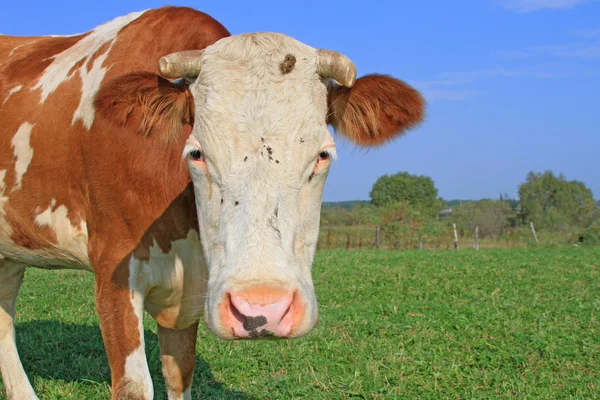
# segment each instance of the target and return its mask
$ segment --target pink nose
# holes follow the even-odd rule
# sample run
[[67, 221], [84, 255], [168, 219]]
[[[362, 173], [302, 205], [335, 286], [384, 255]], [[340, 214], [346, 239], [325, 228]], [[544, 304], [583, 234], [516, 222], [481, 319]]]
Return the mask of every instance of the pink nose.
[[220, 308], [222, 313], [221, 318], [222, 323], [230, 330], [235, 338], [256, 338], [268, 336], [285, 337], [290, 335], [294, 326], [302, 318], [303, 308], [298, 300], [296, 292], [284, 292], [278, 289], [265, 288], [230, 293], [224, 300]]

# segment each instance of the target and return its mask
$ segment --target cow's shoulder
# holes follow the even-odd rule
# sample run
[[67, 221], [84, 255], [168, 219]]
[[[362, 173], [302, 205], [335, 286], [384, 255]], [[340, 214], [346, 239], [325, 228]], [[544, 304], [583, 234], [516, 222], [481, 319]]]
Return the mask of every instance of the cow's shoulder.
[[207, 14], [187, 7], [164, 7], [147, 11], [126, 26], [121, 30], [106, 62], [111, 68], [106, 78], [111, 78], [127, 72], [138, 72], [142, 71], [157, 72], [157, 62], [160, 57], [173, 52], [195, 49], [202, 49], [229, 35], [228, 30], [219, 22]]

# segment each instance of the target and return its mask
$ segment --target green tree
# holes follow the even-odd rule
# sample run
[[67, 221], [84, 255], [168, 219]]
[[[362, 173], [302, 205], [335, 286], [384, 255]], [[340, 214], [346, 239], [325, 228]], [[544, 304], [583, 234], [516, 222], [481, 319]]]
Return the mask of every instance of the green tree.
[[394, 204], [398, 202], [405, 202], [409, 205], [425, 209], [433, 207], [436, 208], [435, 213], [439, 212], [439, 208], [441, 203], [437, 197], [438, 192], [431, 177], [413, 175], [406, 172], [400, 172], [393, 175], [385, 175], [378, 178], [374, 185], [370, 194], [372, 204], [376, 206], [385, 206]]
[[537, 228], [565, 229], [572, 226], [582, 227], [588, 225], [592, 218], [596, 207], [591, 190], [582, 182], [575, 180], [568, 181], [561, 173], [558, 177], [551, 170], [543, 173], [530, 172], [527, 176], [526, 182], [519, 186], [519, 195], [523, 222], [534, 221]]

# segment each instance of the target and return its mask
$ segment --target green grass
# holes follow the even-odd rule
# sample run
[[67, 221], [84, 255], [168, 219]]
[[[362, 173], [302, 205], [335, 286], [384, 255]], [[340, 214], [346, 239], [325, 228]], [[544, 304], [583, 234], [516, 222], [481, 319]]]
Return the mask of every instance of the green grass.
[[[600, 249], [564, 249], [425, 251], [325, 251], [317, 253], [314, 269], [320, 308], [320, 323], [316, 330], [305, 338], [291, 341], [223, 342], [216, 339], [201, 325], [197, 347], [197, 359], [193, 398], [234, 399], [413, 399], [468, 398], [587, 399], [600, 397]], [[28, 270], [18, 305], [17, 328], [21, 355], [27, 372], [42, 399], [105, 399], [109, 397], [109, 373], [93, 304], [93, 278], [91, 274], [69, 271], [51, 272]], [[159, 362], [155, 323], [148, 317], [146, 323], [147, 351], [157, 399], [165, 398]]]

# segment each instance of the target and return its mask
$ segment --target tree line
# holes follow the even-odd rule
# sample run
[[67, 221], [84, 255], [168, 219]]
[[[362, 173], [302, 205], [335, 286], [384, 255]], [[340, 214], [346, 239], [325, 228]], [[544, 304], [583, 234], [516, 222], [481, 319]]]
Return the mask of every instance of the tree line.
[[[534, 223], [542, 238], [552, 238], [553, 242], [568, 244], [579, 243], [589, 245], [600, 244], [600, 212], [592, 192], [583, 182], [568, 179], [562, 174], [556, 175], [551, 170], [539, 173], [530, 172], [518, 188], [518, 200], [502, 194], [498, 198], [473, 201], [447, 202], [440, 197], [433, 181], [430, 177], [403, 172], [379, 177], [370, 191], [370, 202], [344, 202], [343, 208], [325, 204], [321, 213], [322, 232], [319, 243], [320, 247], [359, 247], [371, 247], [373, 238], [373, 226], [380, 227], [381, 239], [388, 248], [416, 248], [424, 243], [433, 248], [448, 247], [452, 224], [456, 225], [459, 236], [464, 239], [472, 235], [477, 227], [480, 239], [505, 243], [528, 242], [531, 238], [528, 231], [530, 222]], [[452, 211], [445, 214], [439, 212], [450, 207]]]

